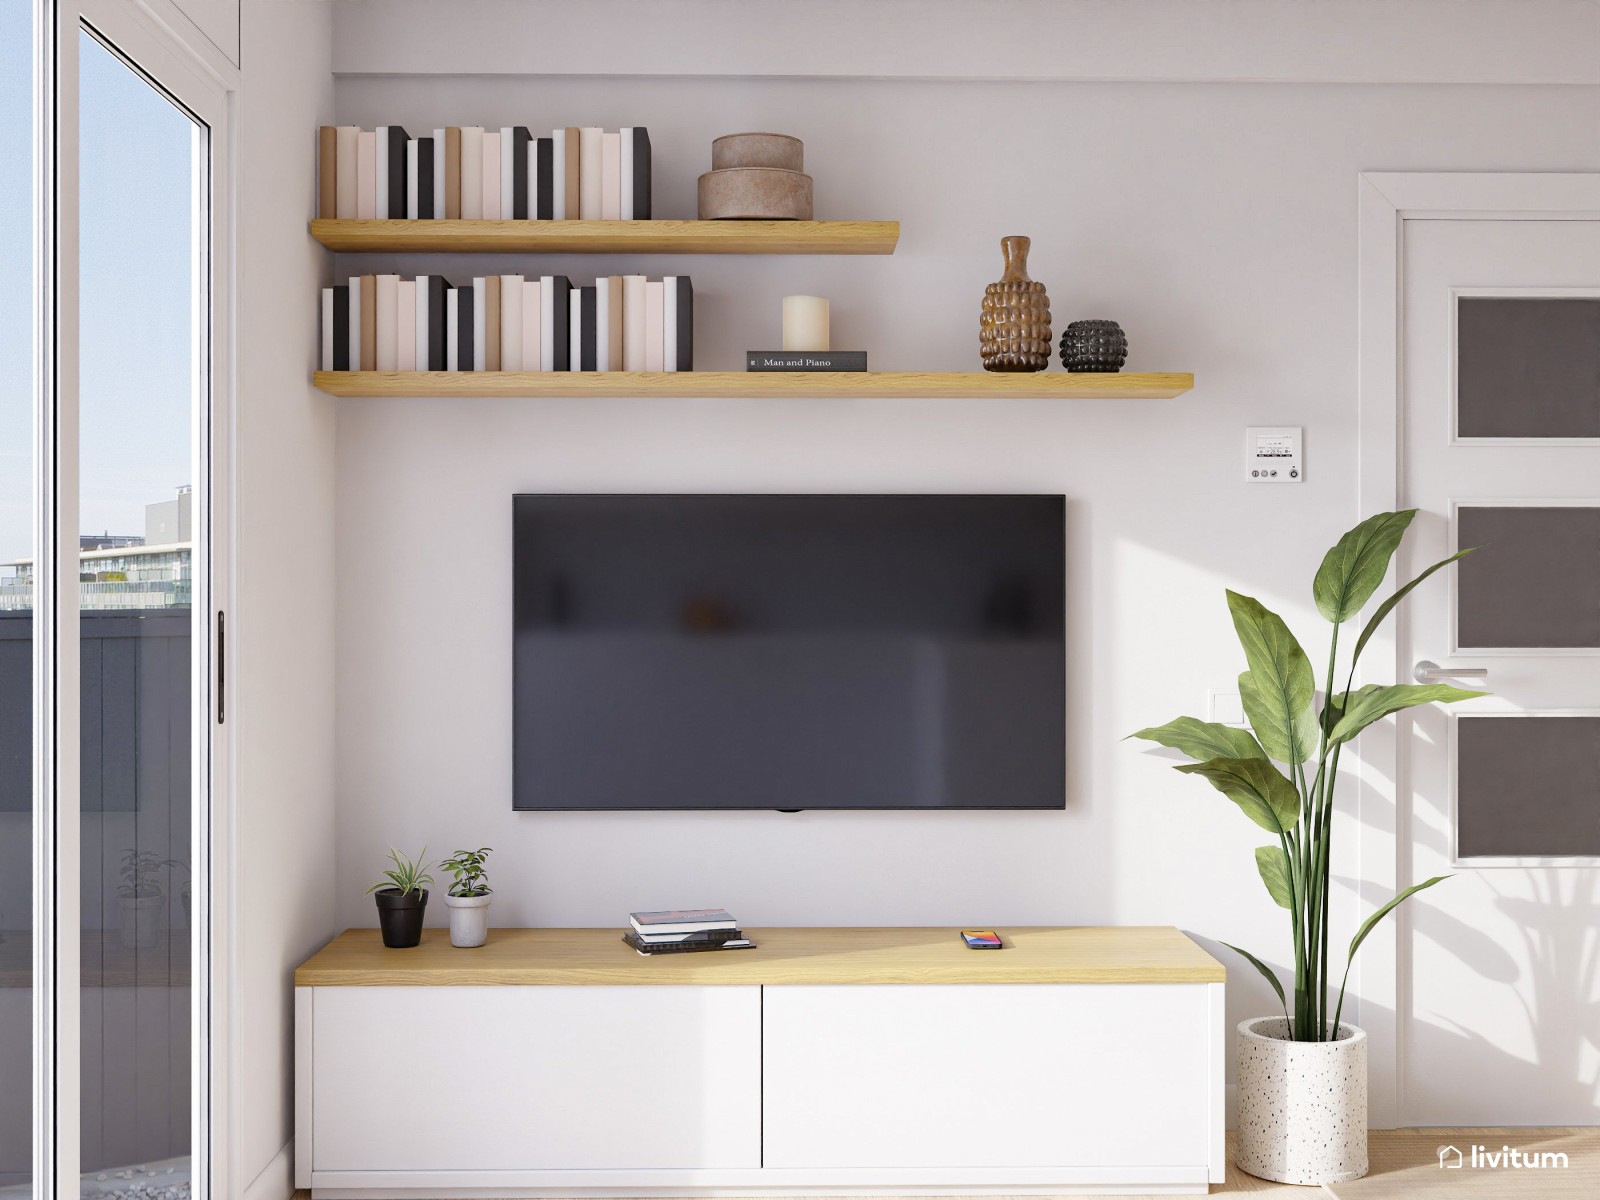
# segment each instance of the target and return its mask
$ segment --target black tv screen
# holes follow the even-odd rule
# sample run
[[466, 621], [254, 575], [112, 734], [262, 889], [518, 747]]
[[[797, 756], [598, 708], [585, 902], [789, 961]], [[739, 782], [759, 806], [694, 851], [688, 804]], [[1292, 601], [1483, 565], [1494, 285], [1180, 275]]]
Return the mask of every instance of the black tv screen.
[[1032, 809], [1064, 806], [1064, 497], [1057, 495], [519, 495], [514, 498], [514, 807], [519, 810], [854, 809]]

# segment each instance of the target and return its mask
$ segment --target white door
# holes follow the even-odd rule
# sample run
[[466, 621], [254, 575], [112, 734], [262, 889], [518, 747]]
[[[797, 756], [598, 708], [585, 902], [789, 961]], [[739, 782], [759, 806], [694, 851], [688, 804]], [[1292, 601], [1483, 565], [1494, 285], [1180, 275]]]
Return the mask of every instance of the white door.
[[1481, 548], [1415, 592], [1398, 632], [1400, 664], [1437, 663], [1447, 672], [1483, 670], [1491, 698], [1416, 711], [1400, 728], [1397, 752], [1397, 868], [1402, 885], [1442, 873], [1455, 876], [1414, 900], [1398, 935], [1396, 1010], [1400, 1125], [1588, 1124], [1600, 1119], [1600, 220], [1430, 219], [1407, 221], [1400, 258], [1400, 505], [1420, 510], [1397, 564], [1402, 581], [1461, 547]]

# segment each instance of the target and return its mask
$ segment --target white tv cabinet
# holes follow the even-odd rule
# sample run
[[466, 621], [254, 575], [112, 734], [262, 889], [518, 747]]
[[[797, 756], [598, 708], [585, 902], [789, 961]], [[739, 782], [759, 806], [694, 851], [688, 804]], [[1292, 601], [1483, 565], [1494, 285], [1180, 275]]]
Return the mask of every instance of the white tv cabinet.
[[418, 949], [385, 950], [375, 929], [347, 930], [296, 971], [296, 1183], [319, 1197], [673, 1196], [839, 1194], [1202, 1192], [1223, 1178], [1223, 967], [1174, 928], [1004, 928], [1007, 950], [967, 951], [952, 928], [751, 930], [758, 950], [641, 958], [611, 929], [496, 930], [482, 949], [454, 950], [443, 930], [428, 930]]

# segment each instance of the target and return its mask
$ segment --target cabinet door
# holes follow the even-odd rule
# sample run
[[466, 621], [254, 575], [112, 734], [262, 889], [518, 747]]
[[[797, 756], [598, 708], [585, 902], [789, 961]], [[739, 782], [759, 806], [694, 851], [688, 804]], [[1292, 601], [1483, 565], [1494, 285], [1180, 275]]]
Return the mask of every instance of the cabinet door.
[[313, 1108], [316, 1171], [758, 1167], [760, 1163], [760, 989], [756, 987], [445, 986], [437, 987], [323, 987], [314, 989]]
[[1207, 1164], [1211, 1087], [1208, 1059], [1212, 1040], [1204, 985], [1097, 985], [768, 987], [764, 1004], [764, 1161], [767, 1168], [889, 1167], [1199, 1166]]

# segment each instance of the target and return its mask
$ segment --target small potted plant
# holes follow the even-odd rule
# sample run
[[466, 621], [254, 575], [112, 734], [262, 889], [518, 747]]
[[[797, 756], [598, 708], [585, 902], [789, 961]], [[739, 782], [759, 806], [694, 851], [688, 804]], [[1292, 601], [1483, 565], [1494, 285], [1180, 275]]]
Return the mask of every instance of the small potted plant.
[[442, 868], [450, 872], [454, 880], [448, 889], [445, 901], [449, 912], [451, 942], [454, 947], [467, 948], [483, 946], [487, 939], [488, 920], [487, 915], [492, 891], [487, 882], [485, 863], [491, 848], [483, 847], [476, 850], [459, 850], [440, 864]]
[[129, 848], [123, 852], [120, 876], [122, 881], [117, 890], [120, 913], [120, 937], [122, 945], [130, 949], [150, 949], [160, 943], [164, 927], [166, 895], [158, 873], [164, 868], [179, 865], [173, 860], [161, 858], [153, 852]]
[[391, 948], [408, 948], [420, 943], [424, 915], [429, 893], [427, 889], [434, 881], [428, 870], [431, 864], [426, 861], [426, 848], [415, 860], [402, 856], [391, 846], [390, 855], [393, 866], [381, 873], [384, 878], [367, 889], [369, 895], [375, 893], [383, 944]]

